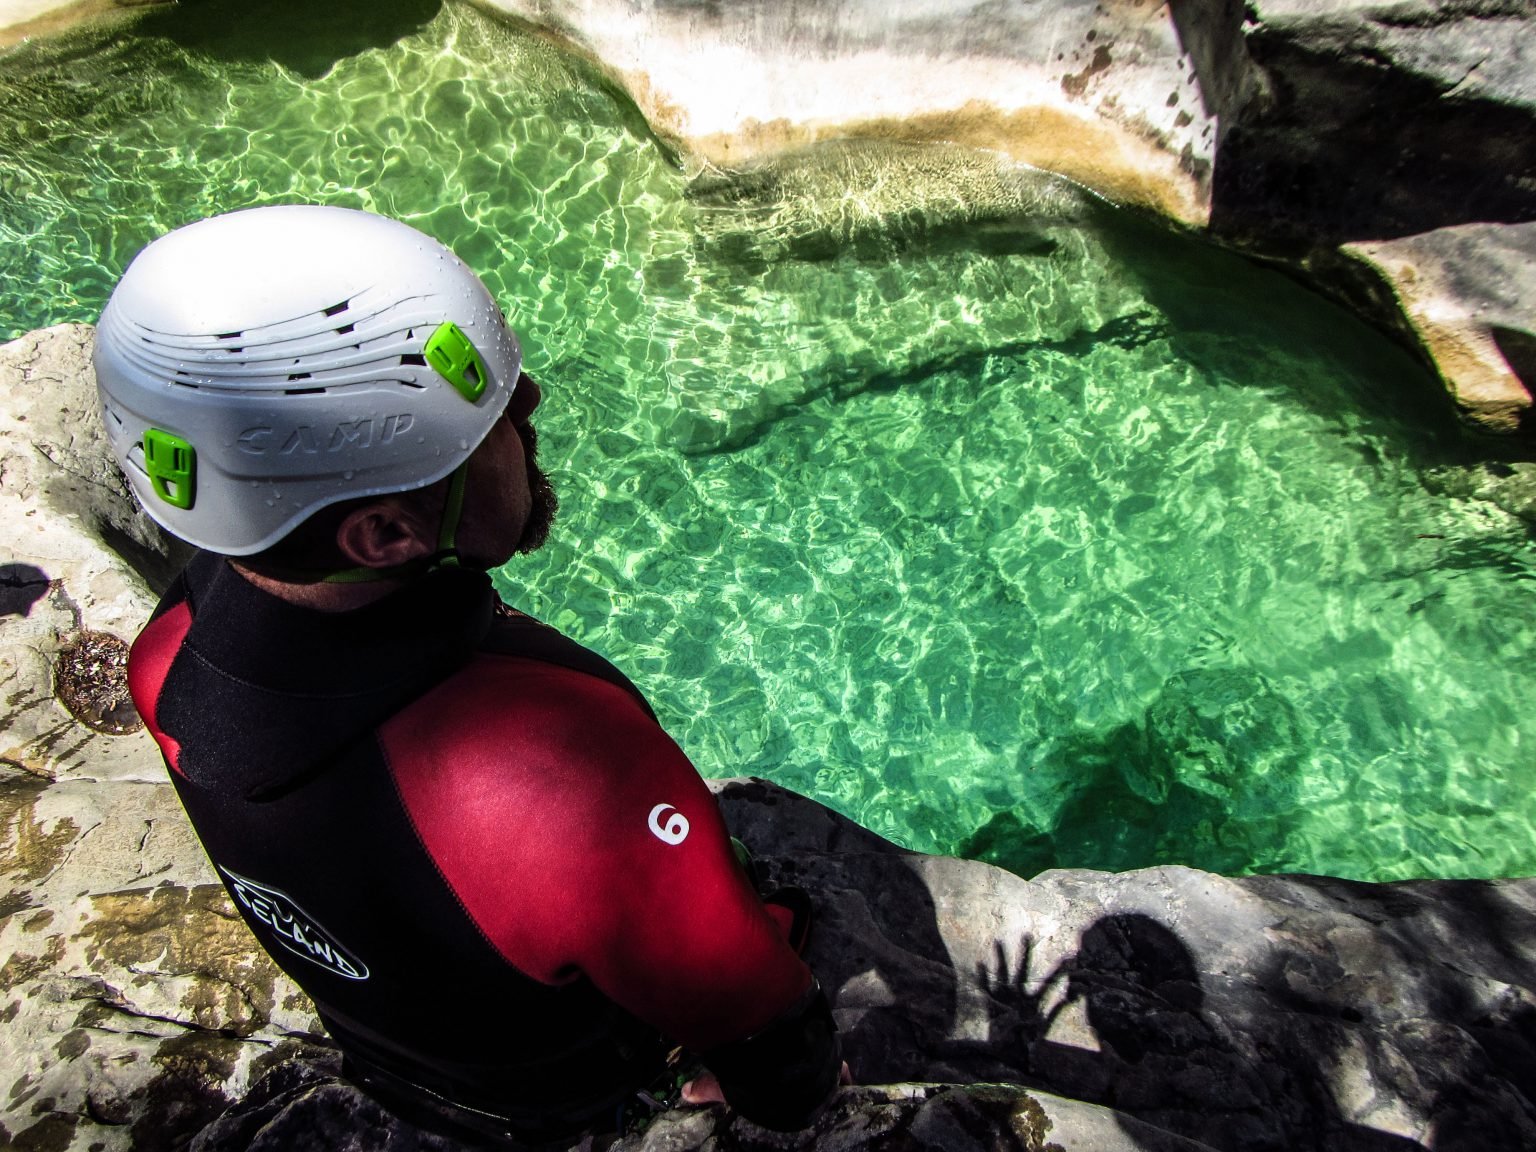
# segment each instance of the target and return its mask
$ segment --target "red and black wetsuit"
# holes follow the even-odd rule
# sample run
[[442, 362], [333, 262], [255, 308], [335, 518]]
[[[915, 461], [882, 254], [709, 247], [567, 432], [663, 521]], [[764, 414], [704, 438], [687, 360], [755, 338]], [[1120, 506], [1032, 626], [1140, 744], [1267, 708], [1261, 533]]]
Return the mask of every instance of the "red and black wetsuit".
[[162, 750], [188, 815], [245, 920], [276, 961], [304, 988], [365, 1086], [393, 1105], [442, 1099], [526, 1140], [558, 1137], [610, 1116], [614, 1105], [657, 1073], [668, 1041], [699, 1051], [740, 1112], [783, 1129], [801, 1126], [834, 1086], [840, 1061], [826, 1002], [738, 866], [712, 795], [630, 682], [602, 658], [529, 618], [504, 615], [485, 574], [445, 568], [368, 607], [339, 614], [302, 609], [258, 590], [215, 555], [200, 554], [176, 582], [133, 647], [129, 676], [135, 702]]

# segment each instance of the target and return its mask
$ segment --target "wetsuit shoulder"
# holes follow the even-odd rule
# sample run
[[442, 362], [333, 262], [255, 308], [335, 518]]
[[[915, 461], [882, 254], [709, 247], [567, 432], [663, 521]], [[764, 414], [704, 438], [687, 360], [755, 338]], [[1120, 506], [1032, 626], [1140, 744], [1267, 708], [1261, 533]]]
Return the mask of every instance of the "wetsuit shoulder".
[[536, 979], [552, 983], [584, 976], [621, 1006], [689, 1046], [704, 1050], [750, 1035], [780, 1015], [811, 985], [810, 972], [783, 940], [738, 866], [713, 797], [687, 758], [627, 690], [582, 672], [520, 657], [484, 654], [381, 727], [380, 739], [405, 807], [442, 875], [486, 937], [510, 962]]

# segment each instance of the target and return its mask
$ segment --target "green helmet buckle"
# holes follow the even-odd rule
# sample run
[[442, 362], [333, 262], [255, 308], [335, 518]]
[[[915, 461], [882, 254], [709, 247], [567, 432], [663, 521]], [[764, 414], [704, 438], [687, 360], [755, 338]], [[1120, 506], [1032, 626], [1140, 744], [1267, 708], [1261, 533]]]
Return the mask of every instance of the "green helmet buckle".
[[483, 360], [471, 341], [453, 321], [444, 321], [431, 335], [424, 346], [423, 354], [428, 363], [468, 400], [475, 401], [483, 394], [488, 382], [488, 374]]
[[147, 428], [142, 441], [145, 470], [158, 497], [171, 506], [185, 510], [192, 508], [195, 492], [195, 450], [185, 439], [157, 428]]

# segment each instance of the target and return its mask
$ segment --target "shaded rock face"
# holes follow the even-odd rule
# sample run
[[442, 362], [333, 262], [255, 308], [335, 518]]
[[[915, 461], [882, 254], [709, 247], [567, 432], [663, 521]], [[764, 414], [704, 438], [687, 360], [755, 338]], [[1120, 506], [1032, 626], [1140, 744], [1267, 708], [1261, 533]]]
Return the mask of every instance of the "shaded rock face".
[[861, 1080], [1007, 1080], [1116, 1109], [1164, 1130], [1220, 1148], [1418, 1147], [1518, 1148], [1536, 1138], [1536, 1100], [1523, 1070], [1535, 1054], [1536, 888], [1529, 882], [1366, 885], [1306, 878], [1224, 879], [1175, 867], [1134, 873], [1050, 872], [1029, 881], [971, 862], [903, 855], [765, 785], [726, 785], [721, 802], [733, 826], [778, 877], [802, 883], [820, 898], [822, 911], [810, 959], [833, 996], [850, 1062]]
[[1214, 0], [1184, 0], [1174, 6], [1175, 18], [1202, 69], [1202, 87], [1214, 104], [1222, 128], [1212, 192], [1211, 227], [1214, 234], [1273, 254], [1296, 253], [1358, 239], [1386, 239], [1474, 221], [1521, 222], [1536, 218], [1536, 7], [1527, 0], [1468, 0], [1371, 4], [1294, 0], [1249, 4], [1242, 11]]
[[1321, 289], [1412, 345], [1437, 369], [1468, 422], [1482, 430], [1509, 434], [1526, 428], [1536, 372], [1536, 287], [1530, 283], [1528, 229], [1536, 217], [1536, 4], [1521, 0], [1341, 4], [1338, 0], [1278, 0], [1237, 6], [1224, 0], [1175, 0], [1173, 14], [1219, 126], [1209, 223], [1214, 238], [1293, 266]]

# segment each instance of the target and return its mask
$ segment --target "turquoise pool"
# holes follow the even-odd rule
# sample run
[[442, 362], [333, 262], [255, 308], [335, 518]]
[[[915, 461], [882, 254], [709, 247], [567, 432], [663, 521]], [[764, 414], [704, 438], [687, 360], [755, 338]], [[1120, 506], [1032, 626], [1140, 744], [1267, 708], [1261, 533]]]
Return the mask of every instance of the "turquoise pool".
[[0, 55], [0, 338], [64, 320], [93, 320], [123, 265], [152, 236], [203, 214], [259, 203], [313, 200], [390, 212], [439, 236], [482, 272], [520, 330], [547, 397], [540, 430], [564, 511], [549, 547], [498, 574], [507, 597], [611, 656], [650, 693], [664, 722], [706, 775], [760, 774], [821, 799], [907, 846], [988, 857], [1027, 874], [1056, 864], [1123, 869], [1171, 861], [1227, 872], [1301, 870], [1370, 879], [1536, 872], [1535, 548], [1526, 525], [1463, 483], [1498, 467], [1497, 448], [1462, 437], [1424, 371], [1394, 346], [1282, 277], [1126, 216], [1059, 180], [948, 150], [865, 145], [807, 153], [743, 177], [687, 170], [599, 75], [546, 40], [459, 3], [333, 6], [303, 29], [207, 2]]

